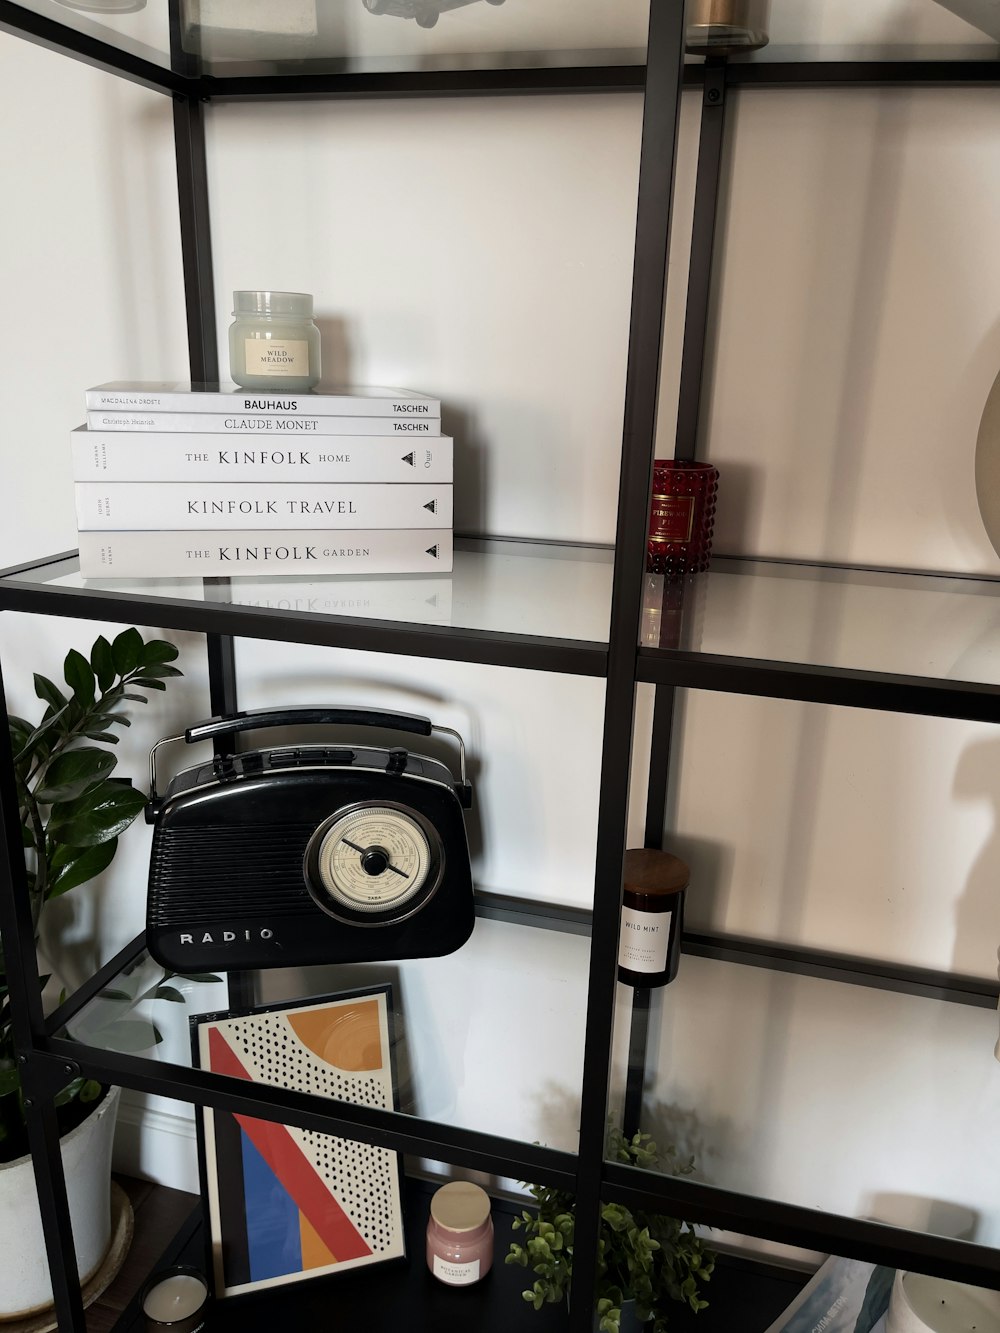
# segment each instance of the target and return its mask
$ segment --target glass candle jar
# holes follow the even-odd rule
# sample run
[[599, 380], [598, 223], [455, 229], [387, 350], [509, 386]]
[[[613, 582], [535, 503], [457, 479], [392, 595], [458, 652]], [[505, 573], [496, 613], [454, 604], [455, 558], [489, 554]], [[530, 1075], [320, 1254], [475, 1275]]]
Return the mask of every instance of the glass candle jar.
[[688, 0], [686, 47], [690, 53], [707, 56], [718, 56], [735, 54], [761, 48], [768, 43], [769, 0]]
[[689, 882], [689, 868], [679, 857], [656, 849], [630, 849], [625, 853], [623, 902], [619, 941], [618, 980], [634, 987], [658, 987], [668, 984], [676, 976], [679, 964], [684, 894]]
[[654, 461], [653, 489], [649, 523], [646, 570], [669, 578], [691, 574], [708, 568], [711, 552], [719, 474], [713, 465], [691, 461], [658, 459]]
[[313, 297], [306, 293], [271, 291], [234, 291], [234, 320], [229, 330], [230, 370], [233, 380], [243, 388], [268, 391], [298, 391], [310, 389], [319, 382], [321, 372], [320, 333], [313, 320]]
[[209, 1301], [208, 1283], [197, 1269], [181, 1265], [157, 1273], [148, 1282], [142, 1293], [141, 1302], [147, 1333], [196, 1333], [205, 1327]]
[[469, 1285], [483, 1278], [493, 1265], [494, 1233], [489, 1195], [480, 1187], [471, 1182], [453, 1181], [439, 1188], [432, 1198], [426, 1236], [427, 1265], [431, 1272], [445, 1284], [455, 1286]]

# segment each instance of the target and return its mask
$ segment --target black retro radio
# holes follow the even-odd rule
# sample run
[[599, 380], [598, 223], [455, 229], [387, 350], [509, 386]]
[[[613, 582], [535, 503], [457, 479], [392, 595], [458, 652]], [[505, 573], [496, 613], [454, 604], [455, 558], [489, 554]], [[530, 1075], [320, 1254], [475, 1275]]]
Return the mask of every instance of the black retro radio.
[[[474, 922], [474, 900], [463, 808], [471, 805], [471, 789], [466, 781], [464, 744], [456, 732], [408, 714], [339, 708], [302, 708], [238, 713], [202, 722], [156, 744], [150, 754], [150, 801], [146, 819], [154, 825], [147, 905], [147, 948], [155, 960], [172, 971], [231, 970], [440, 956], [455, 951], [470, 937]], [[438, 760], [400, 748], [314, 744], [278, 747], [222, 756], [181, 772], [157, 795], [156, 754], [162, 745], [181, 740], [191, 743], [253, 729], [332, 723], [392, 729], [427, 736], [439, 731], [456, 739], [460, 749], [460, 779]]]

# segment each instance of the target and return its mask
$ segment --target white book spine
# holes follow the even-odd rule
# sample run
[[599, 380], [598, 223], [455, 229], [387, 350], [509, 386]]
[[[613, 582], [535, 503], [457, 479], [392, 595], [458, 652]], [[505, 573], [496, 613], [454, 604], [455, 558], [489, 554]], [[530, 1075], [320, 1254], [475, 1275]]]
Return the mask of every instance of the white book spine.
[[112, 531], [203, 530], [324, 528], [334, 530], [452, 527], [452, 486], [428, 484], [209, 484], [166, 482], [76, 482], [77, 528], [82, 531]]
[[222, 441], [215, 435], [211, 447], [193, 446], [189, 437], [177, 435], [154, 437], [78, 429], [71, 433], [73, 472], [75, 481], [268, 482], [392, 482], [451, 483], [453, 479], [453, 439], [437, 435], [417, 441], [389, 436], [341, 436], [326, 442], [269, 435], [246, 440]]
[[416, 395], [399, 397], [357, 394], [305, 394], [175, 391], [168, 389], [129, 389], [97, 386], [86, 391], [85, 404], [87, 409], [132, 414], [165, 413], [271, 414], [317, 416], [372, 416], [385, 418], [410, 417], [429, 419], [440, 417], [440, 400]]
[[440, 418], [429, 417], [348, 416], [232, 414], [193, 412], [116, 413], [88, 411], [86, 424], [89, 431], [143, 433], [166, 435], [174, 434], [227, 435], [242, 438], [263, 436], [288, 439], [299, 439], [313, 435], [406, 437], [440, 435]]
[[183, 531], [79, 533], [80, 569], [82, 577], [108, 579], [284, 575], [448, 573], [453, 567], [453, 539], [450, 529], [356, 531], [348, 533], [325, 530], [294, 529], [264, 533], [256, 530], [187, 532]]

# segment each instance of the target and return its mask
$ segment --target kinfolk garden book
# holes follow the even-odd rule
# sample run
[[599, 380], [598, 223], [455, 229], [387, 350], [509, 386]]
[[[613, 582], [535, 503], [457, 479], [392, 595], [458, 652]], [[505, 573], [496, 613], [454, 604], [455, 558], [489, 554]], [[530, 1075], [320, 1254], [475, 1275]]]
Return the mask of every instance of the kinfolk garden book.
[[289, 394], [273, 391], [245, 390], [232, 386], [176, 382], [121, 382], [104, 383], [86, 391], [86, 409], [125, 412], [224, 413], [244, 413], [301, 414], [309, 416], [362, 416], [440, 418], [440, 400], [411, 390], [394, 388], [359, 386], [332, 387], [307, 393]]
[[75, 483], [78, 531], [176, 531], [252, 529], [407, 529], [452, 527], [452, 486], [427, 484], [243, 484], [156, 482]]
[[450, 529], [347, 531], [302, 529], [265, 532], [258, 530], [219, 531], [83, 532], [79, 534], [80, 574], [85, 578], [117, 579], [195, 577], [255, 577], [281, 575], [382, 574], [437, 574], [450, 572], [453, 564], [453, 535]]
[[109, 482], [260, 482], [451, 483], [453, 479], [453, 440], [445, 435], [417, 441], [392, 437], [344, 436], [322, 441], [269, 434], [223, 441], [214, 435], [210, 446], [192, 444], [191, 438], [183, 435], [137, 436], [79, 428], [71, 433], [73, 480]]

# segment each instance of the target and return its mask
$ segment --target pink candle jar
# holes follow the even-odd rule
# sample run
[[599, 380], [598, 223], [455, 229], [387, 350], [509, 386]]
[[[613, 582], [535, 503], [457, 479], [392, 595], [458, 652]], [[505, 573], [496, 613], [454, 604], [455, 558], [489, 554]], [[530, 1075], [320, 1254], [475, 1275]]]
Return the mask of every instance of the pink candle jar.
[[439, 1188], [431, 1200], [426, 1242], [427, 1266], [442, 1283], [455, 1286], [469, 1285], [479, 1280], [489, 1272], [493, 1262], [494, 1234], [489, 1197], [481, 1187], [470, 1182], [454, 1181]]

